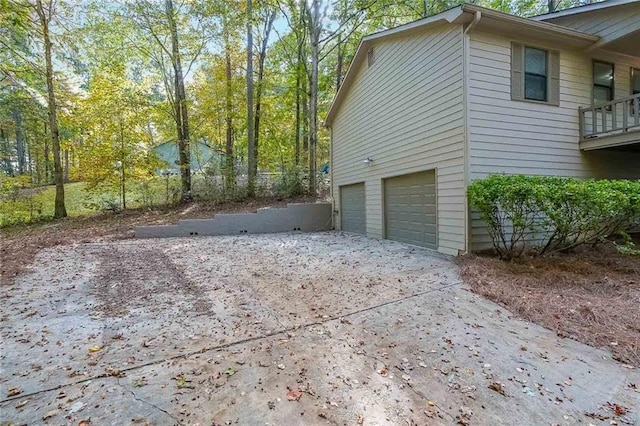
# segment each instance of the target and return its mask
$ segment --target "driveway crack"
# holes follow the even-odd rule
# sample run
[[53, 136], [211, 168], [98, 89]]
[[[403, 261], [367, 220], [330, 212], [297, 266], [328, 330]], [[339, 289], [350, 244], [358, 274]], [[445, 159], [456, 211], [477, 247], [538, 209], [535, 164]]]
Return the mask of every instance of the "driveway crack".
[[140, 398], [130, 389], [121, 383], [119, 378], [116, 378], [117, 384], [132, 395], [135, 400], [141, 402], [154, 408], [165, 414], [171, 418], [179, 425], [183, 424], [181, 421], [168, 411], [160, 407], [153, 403], [146, 400]]
[[[390, 305], [403, 303], [409, 300], [432, 293], [445, 290], [463, 284], [458, 281], [449, 284], [415, 293], [410, 295], [371, 306], [355, 310], [345, 314], [331, 316], [318, 321], [312, 321], [307, 323], [295, 325], [266, 333], [256, 336], [249, 337], [226, 343], [209, 347], [186, 353], [168, 356], [164, 358], [150, 361], [122, 369], [122, 372], [134, 371], [146, 367], [163, 363], [169, 361], [179, 359], [185, 359], [193, 355], [229, 348], [235, 346], [265, 339], [297, 330], [303, 328], [322, 325], [337, 320], [354, 316]], [[21, 394], [17, 396], [10, 397], [0, 400], [0, 405], [13, 401], [52, 391], [77, 385], [83, 383], [87, 380], [96, 380], [111, 377], [108, 373], [101, 373], [87, 378], [54, 386], [28, 393]]]

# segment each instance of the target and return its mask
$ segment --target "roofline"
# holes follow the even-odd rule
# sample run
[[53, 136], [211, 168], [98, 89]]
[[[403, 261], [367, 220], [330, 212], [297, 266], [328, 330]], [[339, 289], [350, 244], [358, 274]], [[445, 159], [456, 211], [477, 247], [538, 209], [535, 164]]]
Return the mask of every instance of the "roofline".
[[628, 4], [639, 2], [640, 0], [606, 0], [600, 2], [582, 5], [566, 9], [560, 11], [543, 14], [529, 18], [536, 21], [544, 21], [550, 19], [578, 14], [581, 13], [585, 13]]
[[[371, 34], [363, 37], [338, 91], [335, 96], [333, 101], [329, 108], [323, 125], [330, 127], [336, 113], [351, 84], [354, 79], [361, 64], [364, 60], [370, 44], [375, 40], [386, 38], [391, 36], [434, 25], [438, 23], [466, 23], [463, 15], [467, 14], [470, 21], [478, 11], [485, 17], [522, 25], [524, 30], [529, 29], [535, 29], [556, 35], [593, 43], [597, 42], [601, 38], [595, 35], [578, 31], [550, 23], [536, 21], [468, 3], [461, 5], [435, 15], [394, 28]], [[613, 1], [631, 1], [629, 0], [609, 0]]]
[[[596, 35], [571, 29], [560, 25], [546, 22], [535, 21], [529, 18], [525, 18], [517, 16], [472, 4], [463, 4], [462, 8], [464, 12], [476, 13], [477, 11], [481, 12], [483, 17], [488, 17], [498, 20], [520, 24], [531, 29], [535, 29], [544, 30], [550, 33], [589, 42], [596, 42], [601, 38]], [[640, 0], [632, 0], [635, 1], [640, 1]]]
[[354, 79], [361, 62], [365, 59], [369, 46], [373, 40], [385, 38], [398, 34], [433, 25], [437, 23], [452, 23], [461, 16], [463, 12], [461, 6], [457, 6], [444, 12], [416, 21], [390, 29], [370, 34], [362, 38], [351, 63], [348, 68], [344, 78], [330, 106], [322, 126], [330, 126], [333, 118], [353, 79]]

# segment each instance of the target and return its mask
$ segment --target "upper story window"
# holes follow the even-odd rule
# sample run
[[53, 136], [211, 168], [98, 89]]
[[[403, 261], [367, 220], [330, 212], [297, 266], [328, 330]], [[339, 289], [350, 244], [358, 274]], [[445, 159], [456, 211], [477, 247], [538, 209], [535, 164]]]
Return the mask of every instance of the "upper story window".
[[525, 47], [524, 56], [524, 98], [526, 99], [546, 102], [548, 100], [547, 93], [548, 78], [547, 55], [547, 51], [535, 48]]
[[599, 104], [608, 102], [614, 100], [614, 65], [606, 62], [594, 61], [593, 64], [593, 100], [594, 104]]
[[529, 101], [559, 106], [560, 66], [560, 59], [559, 52], [554, 50], [547, 50], [514, 42], [511, 46], [511, 100]]

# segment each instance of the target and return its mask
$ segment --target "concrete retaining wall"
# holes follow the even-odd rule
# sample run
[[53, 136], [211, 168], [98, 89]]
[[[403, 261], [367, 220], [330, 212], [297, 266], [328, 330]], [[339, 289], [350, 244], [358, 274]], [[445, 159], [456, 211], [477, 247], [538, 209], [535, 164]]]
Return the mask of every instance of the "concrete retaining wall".
[[329, 230], [332, 228], [332, 205], [328, 203], [302, 204], [288, 204], [286, 208], [258, 208], [257, 213], [235, 214], [219, 214], [210, 219], [180, 220], [177, 225], [151, 226], [140, 226], [135, 229], [135, 238], [157, 238], [195, 236], [206, 236], [235, 235], [253, 233], [273, 233], [297, 231], [310, 232]]

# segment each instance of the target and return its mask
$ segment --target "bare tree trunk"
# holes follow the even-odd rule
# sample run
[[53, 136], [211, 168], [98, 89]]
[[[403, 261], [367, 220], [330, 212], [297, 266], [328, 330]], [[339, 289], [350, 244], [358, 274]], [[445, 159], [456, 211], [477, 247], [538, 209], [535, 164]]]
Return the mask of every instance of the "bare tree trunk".
[[253, 43], [252, 20], [252, 0], [247, 0], [247, 64], [246, 73], [247, 95], [247, 126], [248, 148], [248, 183], [247, 188], [249, 197], [254, 197], [257, 174], [257, 162], [256, 139], [254, 124], [254, 102], [253, 97], [254, 93], [253, 80]]
[[26, 158], [24, 136], [22, 122], [22, 116], [20, 111], [17, 107], [13, 109], [12, 113], [15, 125], [16, 147], [18, 167], [18, 174], [24, 174], [26, 170], [25, 166], [26, 162]]
[[226, 73], [226, 147], [225, 145], [226, 163], [225, 172], [226, 190], [228, 191], [232, 190], [235, 186], [234, 159], [233, 127], [232, 98], [232, 81], [230, 48], [229, 43], [227, 38], [225, 45]]
[[175, 112], [178, 142], [179, 160], [180, 164], [182, 193], [182, 201], [188, 201], [191, 197], [191, 179], [190, 156], [190, 140], [188, 114], [184, 81], [176, 22], [175, 21], [173, 0], [165, 0], [166, 14], [171, 34], [172, 52], [171, 59], [174, 72]]
[[257, 176], [257, 164], [259, 157], [259, 145], [261, 110], [261, 102], [263, 90], [264, 78], [264, 70], [269, 37], [276, 15], [275, 11], [270, 11], [267, 16], [264, 26], [258, 60], [258, 71], [256, 92], [255, 101], [254, 136], [255, 141], [254, 156], [254, 165], [256, 174]]
[[39, 18], [44, 42], [46, 71], [46, 77], [48, 96], [49, 121], [54, 160], [54, 179], [56, 190], [54, 216], [56, 218], [61, 218], [67, 216], [64, 197], [64, 186], [60, 147], [57, 113], [56, 108], [56, 103], [51, 51], [52, 45], [49, 34], [49, 24], [52, 14], [52, 10], [53, 4], [49, 2], [47, 10], [43, 7], [42, 0], [36, 0], [36, 11]]
[[548, 3], [548, 12], [551, 13], [556, 12], [559, 6], [560, 2], [560, 0], [548, 0], [547, 5]]

